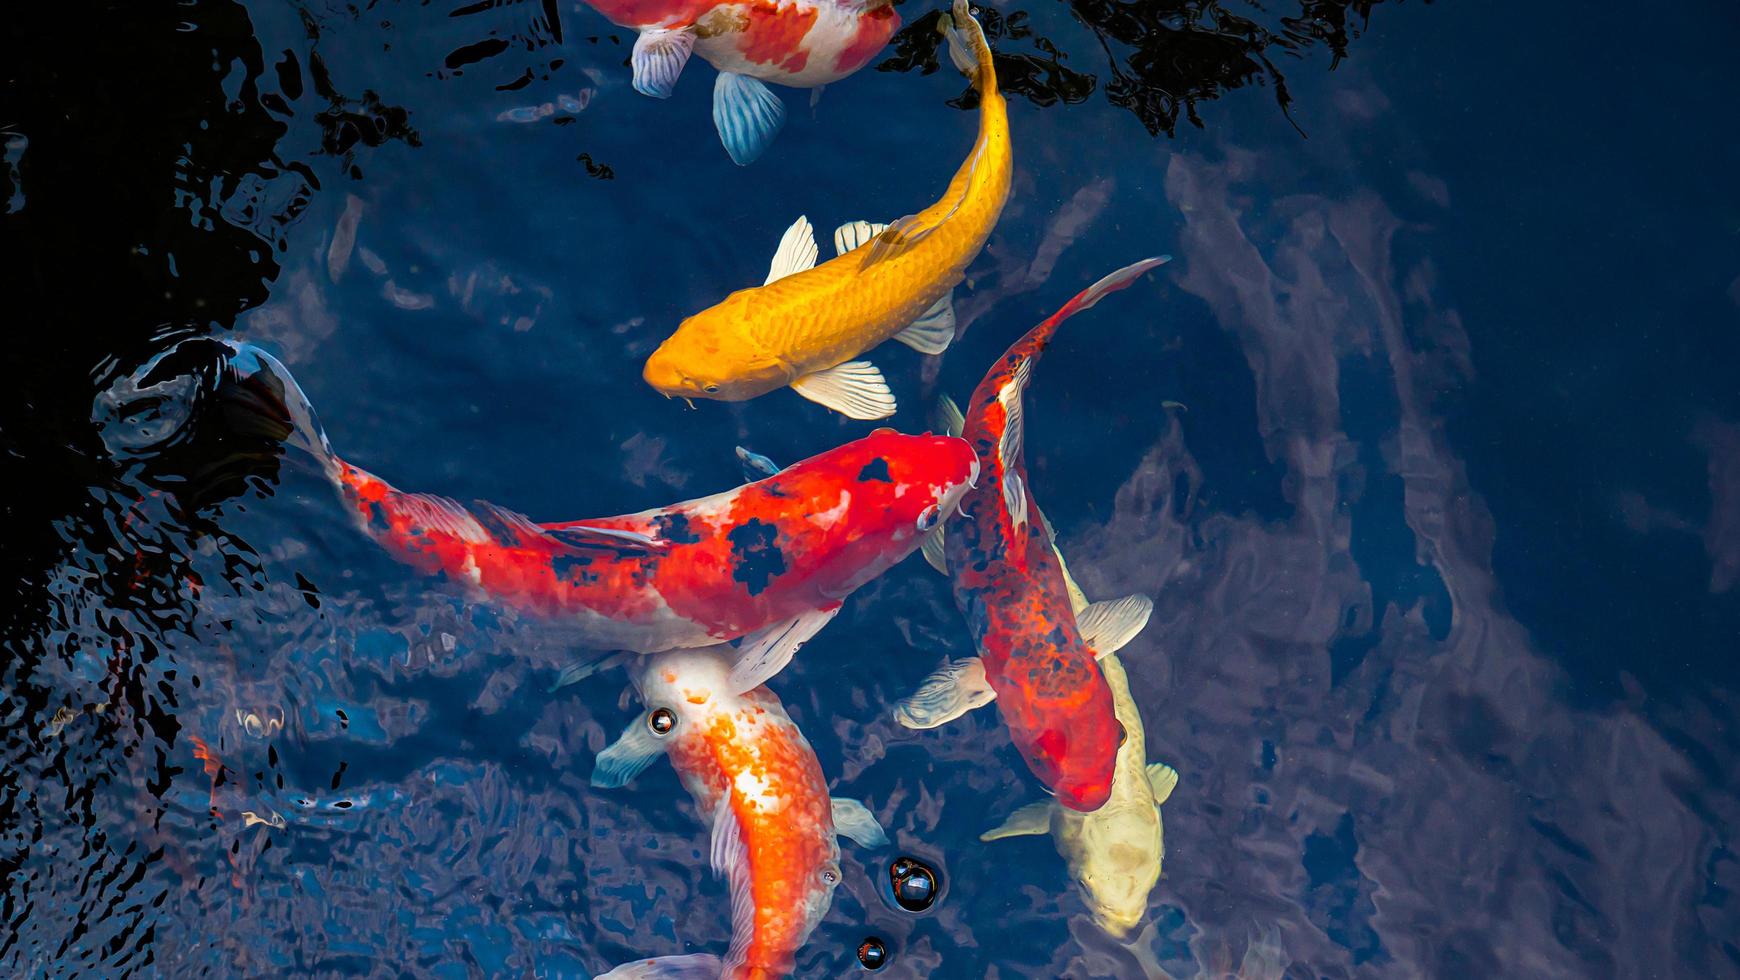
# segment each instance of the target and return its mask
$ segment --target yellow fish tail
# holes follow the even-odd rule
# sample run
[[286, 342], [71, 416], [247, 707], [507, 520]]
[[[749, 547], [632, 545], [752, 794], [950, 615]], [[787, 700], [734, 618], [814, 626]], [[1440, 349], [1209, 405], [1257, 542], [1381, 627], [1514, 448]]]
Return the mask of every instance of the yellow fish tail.
[[997, 91], [991, 50], [981, 27], [972, 15], [967, 0], [954, 0], [950, 18], [939, 21], [939, 29], [947, 40], [951, 58], [958, 69], [971, 78], [981, 95]]

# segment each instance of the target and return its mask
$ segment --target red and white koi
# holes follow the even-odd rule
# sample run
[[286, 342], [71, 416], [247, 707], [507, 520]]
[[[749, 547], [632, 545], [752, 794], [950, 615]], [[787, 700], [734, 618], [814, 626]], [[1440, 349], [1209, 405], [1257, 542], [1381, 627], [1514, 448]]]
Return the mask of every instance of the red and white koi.
[[1139, 595], [1089, 605], [1071, 579], [1055, 549], [1054, 534], [1029, 495], [1024, 462], [1022, 397], [1034, 363], [1062, 322], [1166, 260], [1165, 256], [1137, 262], [1093, 284], [1011, 346], [975, 389], [964, 420], [952, 404], [944, 404], [950, 431], [961, 431], [986, 463], [985, 486], [965, 497], [960, 515], [938, 528], [924, 546], [927, 560], [951, 577], [955, 599], [973, 634], [981, 656], [943, 665], [894, 710], [898, 721], [909, 727], [931, 729], [995, 699], [1012, 740], [1033, 772], [1066, 807], [1083, 812], [1098, 809], [1111, 795], [1117, 751], [1124, 738], [1110, 688], [1094, 660], [1123, 646], [1145, 626], [1152, 610], [1152, 600]]
[[785, 105], [764, 83], [770, 82], [798, 88], [817, 88], [856, 72], [887, 44], [901, 22], [890, 0], [587, 0], [588, 4], [616, 24], [639, 31], [631, 58], [634, 89], [655, 98], [668, 98], [691, 54], [696, 52], [720, 71], [714, 86], [713, 119], [725, 147], [735, 163], [746, 166], [762, 154], [784, 123]]
[[888, 843], [875, 817], [859, 801], [831, 798], [815, 752], [777, 699], [765, 686], [735, 694], [730, 647], [667, 652], [647, 658], [635, 682], [645, 709], [598, 758], [591, 782], [598, 787], [624, 786], [661, 754], [667, 755], [701, 813], [711, 819], [711, 867], [727, 880], [731, 896], [732, 938], [724, 959], [707, 954], [672, 956], [627, 963], [604, 975], [609, 979], [715, 977], [737, 980], [766, 980], [791, 974], [795, 955], [827, 910], [841, 877], [839, 834], [869, 848]]
[[788, 662], [797, 649], [837, 614], [845, 597], [912, 553], [978, 478], [979, 462], [966, 441], [955, 436], [904, 435], [886, 427], [733, 490], [628, 515], [541, 524], [494, 504], [402, 491], [333, 453], [305, 396], [284, 366], [256, 346], [240, 344], [228, 368], [263, 412], [283, 417], [289, 440], [317, 458], [365, 532], [402, 561], [425, 573], [444, 575], [482, 598], [577, 626], [581, 646], [646, 653], [739, 640], [738, 690], [756, 688]]

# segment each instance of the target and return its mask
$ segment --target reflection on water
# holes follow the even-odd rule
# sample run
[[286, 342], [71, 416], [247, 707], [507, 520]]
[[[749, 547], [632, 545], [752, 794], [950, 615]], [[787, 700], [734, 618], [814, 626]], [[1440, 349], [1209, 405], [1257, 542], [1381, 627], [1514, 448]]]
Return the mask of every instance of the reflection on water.
[[[588, 12], [547, 4], [215, 4], [111, 10], [70, 34], [62, 16], [21, 12], [18, 115], [2, 119], [5, 238], [30, 245], [5, 261], [22, 303], [0, 434], [8, 521], [0, 785], [0, 958], [13, 973], [586, 975], [642, 954], [724, 946], [729, 903], [706, 869], [704, 825], [669, 772], [605, 795], [586, 785], [594, 756], [637, 710], [621, 670], [551, 690], [575, 654], [563, 631], [419, 578], [356, 534], [320, 476], [284, 444], [290, 421], [227, 382], [214, 332], [262, 342], [291, 364], [344, 444], [421, 488], [497, 500], [538, 516], [629, 510], [738, 483], [734, 444], [790, 461], [859, 433], [790, 399], [690, 413], [640, 387], [637, 364], [672, 324], [747, 277], [798, 211], [822, 221], [895, 217], [969, 140], [957, 79], [938, 72], [934, 16], [906, 3], [905, 28], [878, 67], [829, 89], [753, 169], [718, 160], [696, 85], [664, 105], [627, 89], [627, 37]], [[867, 587], [775, 686], [842, 794], [865, 799], [894, 839], [882, 853], [846, 851], [832, 910], [799, 956], [799, 976], [847, 975], [872, 935], [889, 953], [881, 976], [1698, 975], [1735, 974], [1734, 693], [1723, 663], [1673, 689], [1625, 659], [1733, 633], [1737, 405], [1714, 401], [1672, 435], [1692, 461], [1684, 498], [1614, 491], [1617, 526], [1709, 590], [1677, 597], [1671, 626], [1571, 653], [1544, 642], [1506, 597], [1542, 608], [1554, 582], [1507, 578], [1499, 548], [1583, 530], [1507, 523], [1524, 479], [1494, 469], [1485, 447], [1528, 414], [1507, 401], [1499, 426], [1462, 406], [1482, 398], [1496, 328], [1464, 312], [1481, 301], [1466, 265], [1477, 198], [1458, 150], [1412, 134], [1385, 58], [1440, 57], [1454, 82], [1484, 69], [1434, 48], [1360, 34], [1394, 12], [1423, 37], [1455, 15], [1442, 6], [1077, 3], [985, 9], [1022, 161], [1009, 211], [956, 307], [967, 333], [940, 363], [889, 357], [911, 430], [934, 393], [964, 394], [1007, 340], [1099, 273], [1154, 250], [1178, 256], [1148, 315], [1069, 327], [1032, 390], [1028, 444], [1034, 484], [1089, 595], [1152, 594], [1155, 621], [1123, 654], [1155, 757], [1182, 775], [1166, 807], [1167, 867], [1142, 930], [1125, 946], [1096, 931], [1046, 837], [981, 845], [976, 834], [1035, 795], [994, 717], [909, 733], [886, 710], [942, 657], [971, 652], [942, 584], [914, 561]], [[901, 855], [938, 869], [940, 900], [917, 916], [897, 907], [887, 882]], [[1587, 696], [1589, 673], [1613, 674], [1615, 697]], [[857, 119], [887, 121], [866, 146]]]

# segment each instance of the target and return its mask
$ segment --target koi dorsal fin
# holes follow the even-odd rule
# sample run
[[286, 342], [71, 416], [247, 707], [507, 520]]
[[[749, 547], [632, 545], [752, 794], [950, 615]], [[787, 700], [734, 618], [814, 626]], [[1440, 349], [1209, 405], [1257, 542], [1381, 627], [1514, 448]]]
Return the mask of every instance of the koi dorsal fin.
[[640, 532], [623, 529], [598, 527], [581, 524], [567, 524], [558, 527], [544, 526], [540, 528], [547, 537], [567, 547], [589, 550], [609, 550], [624, 554], [656, 554], [668, 550], [669, 542]]

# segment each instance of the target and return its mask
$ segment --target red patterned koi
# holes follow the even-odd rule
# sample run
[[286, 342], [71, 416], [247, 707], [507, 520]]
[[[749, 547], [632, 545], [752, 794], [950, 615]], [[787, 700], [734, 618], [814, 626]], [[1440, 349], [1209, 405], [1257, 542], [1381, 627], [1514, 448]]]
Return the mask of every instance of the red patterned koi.
[[543, 524], [481, 500], [466, 505], [443, 497], [400, 491], [353, 464], [336, 460], [330, 470], [363, 529], [398, 557], [424, 573], [440, 573], [491, 600], [579, 625], [586, 646], [646, 653], [712, 644], [762, 631], [775, 669], [840, 607], [843, 598], [918, 548], [924, 533], [949, 511], [977, 477], [978, 461], [964, 440], [948, 436], [915, 436], [880, 430], [736, 489], [631, 515]]
[[995, 699], [1015, 745], [1035, 775], [1070, 809], [1094, 811], [1110, 798], [1117, 751], [1125, 734], [1116, 717], [1112, 693], [1094, 660], [1126, 643], [1146, 623], [1152, 603], [1141, 595], [1089, 605], [1074, 587], [1055, 549], [1053, 533], [1029, 495], [1023, 453], [1022, 395], [1033, 365], [1063, 321], [1166, 260], [1160, 257], [1136, 263], [1098, 281], [1010, 347], [974, 390], [961, 431], [985, 462], [986, 481], [965, 498], [960, 515], [947, 521], [943, 552], [957, 604], [965, 616], [981, 656], [975, 660], [946, 666], [895, 711], [909, 727], [932, 727]]

